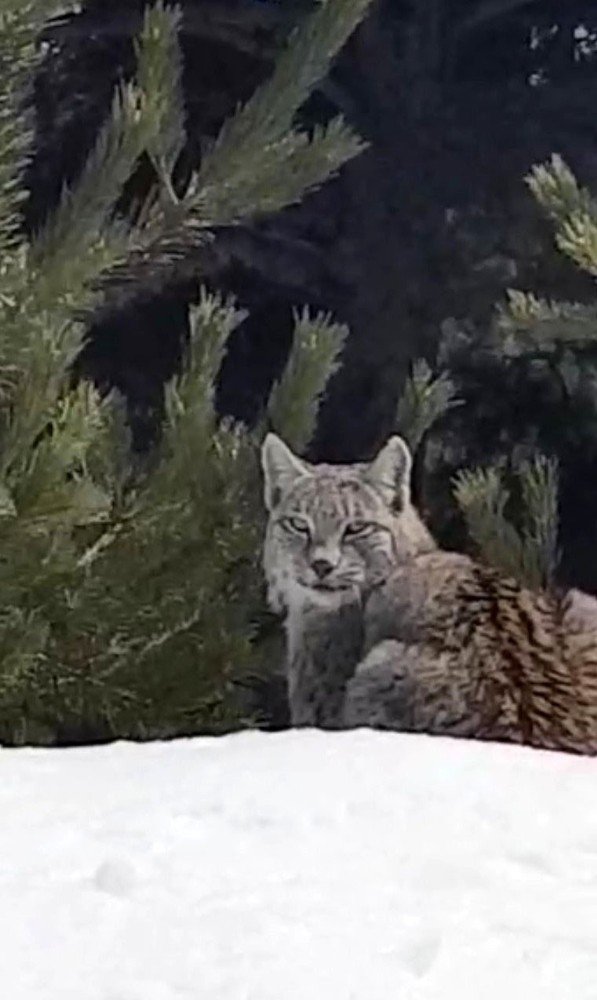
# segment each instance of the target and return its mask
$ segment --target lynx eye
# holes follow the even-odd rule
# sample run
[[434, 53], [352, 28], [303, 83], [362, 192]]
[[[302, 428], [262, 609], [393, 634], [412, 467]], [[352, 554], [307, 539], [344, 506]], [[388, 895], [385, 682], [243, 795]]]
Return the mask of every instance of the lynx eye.
[[290, 532], [305, 536], [309, 535], [309, 527], [307, 522], [303, 518], [292, 516], [282, 519], [281, 524], [284, 529]]
[[344, 533], [345, 537], [366, 537], [372, 533], [376, 527], [374, 523], [360, 520], [357, 520], [350, 522], [345, 526]]

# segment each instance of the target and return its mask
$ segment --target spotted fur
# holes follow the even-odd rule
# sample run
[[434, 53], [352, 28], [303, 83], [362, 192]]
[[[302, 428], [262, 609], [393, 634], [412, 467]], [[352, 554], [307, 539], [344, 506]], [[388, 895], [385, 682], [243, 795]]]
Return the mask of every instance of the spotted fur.
[[551, 749], [597, 754], [597, 601], [576, 591], [563, 595], [533, 592], [467, 557], [439, 550], [410, 501], [410, 454], [402, 439], [393, 436], [370, 465], [311, 465], [297, 458], [275, 435], [268, 435], [263, 450], [265, 498], [269, 513], [264, 550], [264, 566], [272, 607], [284, 614], [287, 633], [287, 675], [292, 724], [334, 728], [365, 726], [502, 740]]

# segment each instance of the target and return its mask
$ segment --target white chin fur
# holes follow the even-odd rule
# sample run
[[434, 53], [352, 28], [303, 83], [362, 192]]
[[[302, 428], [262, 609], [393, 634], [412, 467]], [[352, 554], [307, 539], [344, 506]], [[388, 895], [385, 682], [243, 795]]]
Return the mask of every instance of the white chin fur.
[[284, 601], [287, 608], [298, 610], [306, 605], [327, 608], [332, 607], [346, 600], [350, 594], [358, 591], [358, 587], [330, 589], [312, 587], [303, 584], [293, 579], [285, 586]]

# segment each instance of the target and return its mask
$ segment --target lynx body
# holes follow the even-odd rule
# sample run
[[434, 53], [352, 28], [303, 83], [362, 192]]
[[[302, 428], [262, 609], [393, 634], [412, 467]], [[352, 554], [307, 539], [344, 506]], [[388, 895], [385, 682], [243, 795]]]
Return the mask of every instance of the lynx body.
[[410, 501], [411, 455], [402, 439], [394, 435], [370, 465], [311, 465], [296, 457], [278, 437], [269, 434], [263, 448], [265, 499], [269, 514], [264, 549], [264, 565], [271, 607], [284, 614], [287, 637], [287, 682], [292, 724], [337, 728], [364, 726], [511, 741], [546, 748], [597, 754], [597, 601], [576, 591], [563, 596], [534, 592], [463, 555], [439, 549]]

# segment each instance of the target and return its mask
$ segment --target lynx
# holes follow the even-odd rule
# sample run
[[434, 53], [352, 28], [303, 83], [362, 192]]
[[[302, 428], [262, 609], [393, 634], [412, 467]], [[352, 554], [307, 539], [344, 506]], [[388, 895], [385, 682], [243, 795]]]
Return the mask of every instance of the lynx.
[[411, 456], [403, 439], [393, 435], [371, 464], [313, 465], [297, 457], [276, 435], [268, 434], [262, 450], [266, 507], [269, 513], [263, 558], [270, 605], [284, 615], [287, 638], [287, 684], [292, 725], [334, 729], [362, 726], [505, 741], [590, 754], [597, 754], [597, 603], [587, 595], [534, 592], [467, 556], [439, 549], [410, 498]]

